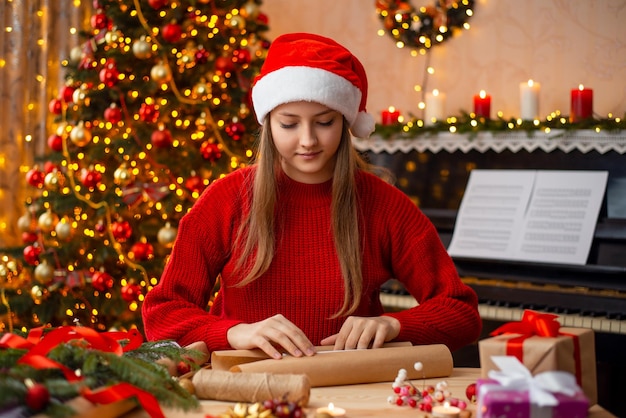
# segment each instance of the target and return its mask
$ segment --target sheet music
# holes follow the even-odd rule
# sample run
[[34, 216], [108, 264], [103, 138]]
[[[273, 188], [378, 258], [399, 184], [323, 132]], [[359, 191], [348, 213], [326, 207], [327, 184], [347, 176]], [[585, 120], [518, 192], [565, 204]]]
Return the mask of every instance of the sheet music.
[[472, 170], [459, 210], [453, 235], [448, 251], [453, 256], [584, 265], [587, 260], [608, 178], [608, 171], [517, 170]]

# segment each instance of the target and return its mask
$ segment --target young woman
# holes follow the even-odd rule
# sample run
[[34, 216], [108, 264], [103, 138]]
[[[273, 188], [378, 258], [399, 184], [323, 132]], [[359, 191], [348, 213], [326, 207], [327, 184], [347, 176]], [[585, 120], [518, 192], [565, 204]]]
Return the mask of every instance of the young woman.
[[[462, 283], [433, 225], [401, 191], [371, 173], [351, 144], [351, 136], [368, 137], [374, 129], [374, 119], [366, 113], [367, 83], [364, 67], [347, 49], [330, 39], [312, 34], [297, 33], [280, 36], [272, 44], [252, 92], [253, 108], [262, 127], [256, 163], [212, 183], [180, 223], [177, 240], [159, 284], [149, 292], [142, 307], [145, 329], [148, 339], [173, 339], [184, 345], [203, 340], [210, 350], [260, 348], [269, 355], [279, 359], [283, 350], [295, 356], [314, 355], [316, 345], [333, 345], [335, 349], [371, 348], [393, 340], [424, 344], [445, 343], [452, 351], [478, 338], [481, 328], [475, 292]], [[402, 312], [385, 313], [379, 299], [379, 287], [390, 278], [399, 279], [420, 304]], [[218, 277], [221, 287], [211, 307], [207, 306]]]

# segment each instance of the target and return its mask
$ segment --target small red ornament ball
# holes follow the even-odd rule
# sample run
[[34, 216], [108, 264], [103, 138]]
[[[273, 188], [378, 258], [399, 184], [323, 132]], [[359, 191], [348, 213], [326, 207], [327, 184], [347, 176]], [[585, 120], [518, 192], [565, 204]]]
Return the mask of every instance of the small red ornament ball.
[[182, 29], [180, 25], [176, 23], [169, 23], [162, 27], [161, 33], [164, 40], [170, 43], [175, 43], [181, 40], [182, 36]]
[[133, 302], [138, 300], [141, 293], [141, 286], [137, 284], [130, 283], [122, 287], [121, 291], [121, 295], [124, 300], [128, 302]]
[[114, 281], [113, 277], [109, 274], [105, 272], [101, 271], [96, 271], [92, 276], [92, 284], [93, 288], [101, 292], [104, 292], [111, 289], [114, 285]]
[[234, 71], [235, 67], [232, 59], [228, 57], [223, 56], [219, 56], [215, 61], [215, 69], [217, 73], [221, 73], [221, 74], [230, 72]]
[[207, 141], [201, 144], [200, 151], [204, 159], [213, 162], [217, 161], [221, 156], [221, 151], [218, 145], [211, 142]]
[[63, 107], [62, 100], [61, 100], [57, 98], [53, 98], [55, 99], [50, 100], [48, 110], [49, 108], [50, 113], [57, 115], [61, 114], [62, 112]]
[[63, 148], [63, 141], [61, 136], [56, 134], [53, 134], [49, 136], [47, 141], [49, 148], [53, 151], [57, 152], [61, 152]]
[[180, 376], [185, 374], [192, 370], [190, 364], [184, 361], [180, 361], [177, 365], [177, 374]]
[[38, 167], [34, 167], [26, 173], [26, 179], [29, 185], [34, 186], [32, 187], [40, 188], [43, 186], [45, 179], [45, 175], [44, 173], [40, 171]]
[[466, 387], [466, 395], [468, 399], [471, 403], [476, 403], [476, 383], [472, 383]]
[[81, 183], [86, 187], [90, 189], [95, 189], [100, 183], [102, 179], [102, 174], [97, 171], [89, 169], [84, 169], [81, 174]]
[[160, 129], [153, 132], [151, 136], [151, 143], [157, 148], [169, 148], [172, 144], [172, 136], [170, 131], [166, 129]]
[[36, 233], [31, 231], [24, 231], [21, 236], [23, 243], [27, 244], [31, 244], [37, 241], [38, 237]]
[[251, 54], [249, 50], [244, 48], [240, 48], [242, 49], [237, 49], [233, 52], [233, 56], [232, 61], [235, 63], [242, 65], [250, 64], [251, 60]]
[[116, 67], [114, 63], [108, 63], [105, 67], [101, 69], [99, 73], [99, 77], [100, 81], [104, 83], [106, 86], [111, 87], [115, 85], [119, 82], [119, 72]]
[[203, 64], [207, 62], [210, 55], [208, 51], [202, 47], [195, 52], [195, 61], [199, 64]]
[[41, 411], [49, 403], [50, 399], [50, 394], [47, 388], [42, 384], [38, 383], [34, 383], [32, 386], [28, 387], [25, 398], [25, 403], [31, 410], [36, 411]]
[[122, 112], [120, 108], [114, 104], [113, 104], [106, 109], [105, 108], [104, 115], [105, 121], [115, 124], [121, 121], [122, 119]]
[[132, 234], [132, 229], [128, 221], [116, 221], [111, 224], [111, 231], [114, 237], [117, 241], [124, 242], [130, 238]]
[[40, 247], [35, 245], [29, 245], [24, 248], [23, 253], [25, 262], [31, 265], [37, 265], [39, 262], [39, 255], [40, 255], [42, 251]]
[[75, 89], [74, 87], [65, 85], [67, 86], [64, 86], [60, 89], [59, 96], [64, 102], [69, 103], [73, 102], [73, 96]]
[[138, 261], [144, 261], [150, 259], [154, 254], [154, 250], [153, 246], [149, 243], [145, 242], [136, 242], [131, 248], [131, 253], [133, 254], [133, 258]]
[[191, 175], [193, 176], [188, 177], [186, 181], [185, 182], [185, 186], [189, 191], [194, 192], [201, 192], [204, 188], [204, 186], [203, 181], [201, 177], [197, 175]]
[[153, 9], [158, 10], [165, 7], [169, 2], [169, 0], [149, 0], [148, 3]]
[[99, 29], [99, 30], [107, 28], [108, 24], [108, 18], [105, 13], [103, 13], [100, 9], [96, 14], [92, 15], [90, 19], [91, 26], [95, 29]]
[[244, 124], [238, 121], [237, 122], [233, 122], [230, 124], [226, 126], [225, 130], [228, 135], [234, 140], [237, 141], [241, 139], [245, 133], [246, 129]]
[[159, 112], [156, 106], [152, 104], [143, 103], [140, 108], [139, 113], [140, 119], [145, 122], [151, 122], [153, 123], [157, 121], [159, 116]]

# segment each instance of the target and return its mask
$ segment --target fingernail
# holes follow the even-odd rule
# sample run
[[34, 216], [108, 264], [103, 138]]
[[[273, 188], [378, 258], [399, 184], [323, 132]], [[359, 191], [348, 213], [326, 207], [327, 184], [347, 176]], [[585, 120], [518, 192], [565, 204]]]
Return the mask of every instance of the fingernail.
[[298, 349], [297, 348], [294, 352], [294, 356], [299, 357], [303, 355], [302, 351]]
[[310, 347], [306, 349], [306, 354], [307, 356], [311, 356], [315, 354], [315, 350], [311, 347]]
[[273, 354], [273, 358], [278, 359], [282, 359], [282, 357], [281, 353], [277, 352]]

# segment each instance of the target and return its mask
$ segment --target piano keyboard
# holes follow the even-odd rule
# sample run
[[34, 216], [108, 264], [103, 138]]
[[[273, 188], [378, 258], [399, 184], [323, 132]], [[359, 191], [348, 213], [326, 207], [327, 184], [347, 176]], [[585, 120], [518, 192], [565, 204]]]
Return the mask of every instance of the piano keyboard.
[[[590, 316], [574, 314], [558, 314], [558, 320], [562, 326], [570, 327], [587, 328], [593, 329], [595, 332], [621, 334], [626, 334], [626, 320], [612, 319], [605, 316]], [[481, 318], [485, 320], [491, 320], [507, 322], [521, 320], [524, 309], [520, 308], [500, 306], [485, 304], [479, 304], [478, 308]], [[380, 293], [380, 299], [383, 307], [393, 309], [407, 309], [418, 305], [413, 297], [409, 295], [401, 295], [385, 293]], [[537, 311], [551, 313], [540, 309], [533, 309]]]

